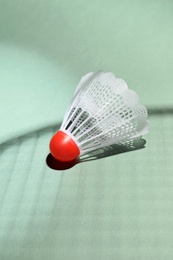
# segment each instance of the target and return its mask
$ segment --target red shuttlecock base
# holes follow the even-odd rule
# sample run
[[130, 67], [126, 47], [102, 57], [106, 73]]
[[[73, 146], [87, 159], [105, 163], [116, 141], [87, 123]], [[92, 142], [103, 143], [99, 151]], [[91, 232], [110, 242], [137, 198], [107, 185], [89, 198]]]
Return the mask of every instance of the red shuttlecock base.
[[64, 132], [62, 131], [58, 131], [52, 138], [50, 142], [50, 151], [53, 157], [58, 160], [61, 161], [66, 162], [71, 161], [78, 157], [80, 155], [80, 151], [77, 145], [71, 137]]

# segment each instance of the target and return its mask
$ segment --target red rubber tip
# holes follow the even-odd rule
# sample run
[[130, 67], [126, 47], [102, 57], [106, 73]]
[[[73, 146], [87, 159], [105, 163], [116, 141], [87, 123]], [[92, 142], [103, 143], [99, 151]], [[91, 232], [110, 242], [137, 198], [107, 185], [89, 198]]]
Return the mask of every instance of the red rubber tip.
[[73, 140], [72, 138], [62, 131], [58, 131], [52, 138], [50, 142], [50, 151], [53, 157], [58, 160], [60, 161], [64, 161], [65, 162], [74, 160], [75, 158], [79, 156], [80, 152], [80, 151], [77, 145]]

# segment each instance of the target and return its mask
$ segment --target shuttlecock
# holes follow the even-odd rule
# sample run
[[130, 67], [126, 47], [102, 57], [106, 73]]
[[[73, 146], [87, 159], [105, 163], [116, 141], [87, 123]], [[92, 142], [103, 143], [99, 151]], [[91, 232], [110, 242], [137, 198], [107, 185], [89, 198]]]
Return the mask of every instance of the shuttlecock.
[[51, 153], [57, 160], [64, 161], [69, 161], [100, 148], [106, 147], [113, 144], [120, 144], [126, 141], [133, 140], [140, 137], [148, 132], [147, 109], [142, 105], [140, 103], [138, 96], [134, 91], [129, 89], [125, 81], [119, 78], [117, 78], [111, 73], [105, 73], [101, 71], [89, 73], [81, 79], [77, 87], [70, 105], [66, 113], [59, 131], [53, 136], [50, 142], [50, 149]]

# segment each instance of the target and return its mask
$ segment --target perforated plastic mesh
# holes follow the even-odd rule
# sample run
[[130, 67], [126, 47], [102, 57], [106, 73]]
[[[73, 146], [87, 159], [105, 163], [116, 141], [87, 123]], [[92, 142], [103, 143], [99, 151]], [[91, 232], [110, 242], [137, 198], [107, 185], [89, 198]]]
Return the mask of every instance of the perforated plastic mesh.
[[147, 111], [145, 107], [140, 104], [138, 96], [134, 91], [128, 89], [126, 82], [124, 80], [117, 78], [111, 73], [105, 73], [100, 71], [95, 73], [90, 73], [83, 77], [82, 78], [78, 85], [69, 108], [67, 111], [62, 124], [61, 129], [71, 136], [77, 143], [81, 151], [81, 155], [93, 150], [109, 145], [126, 141], [136, 138], [145, 134], [148, 132]]

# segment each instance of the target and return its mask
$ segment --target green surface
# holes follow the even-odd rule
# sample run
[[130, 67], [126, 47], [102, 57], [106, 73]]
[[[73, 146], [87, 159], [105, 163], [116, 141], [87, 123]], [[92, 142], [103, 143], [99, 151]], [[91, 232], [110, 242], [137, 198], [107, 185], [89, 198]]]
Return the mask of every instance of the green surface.
[[[173, 182], [172, 142], [173, 114], [171, 109], [164, 113], [161, 108], [172, 107], [173, 57], [173, 29], [173, 1], [126, 1], [95, 1], [91, 4], [87, 1], [45, 1], [22, 0], [6, 1], [0, 0], [0, 144], [0, 259], [5, 260], [55, 260], [81, 259], [100, 260], [173, 260], [173, 254], [173, 194], [172, 190]], [[80, 77], [90, 71], [95, 71], [100, 69], [113, 72], [127, 81], [128, 85], [138, 93], [142, 102], [150, 108], [159, 107], [161, 111], [150, 109], [150, 133], [146, 136], [147, 148], [78, 164], [66, 171], [56, 171], [49, 168], [45, 162], [48, 151], [49, 139], [61, 121]]]

